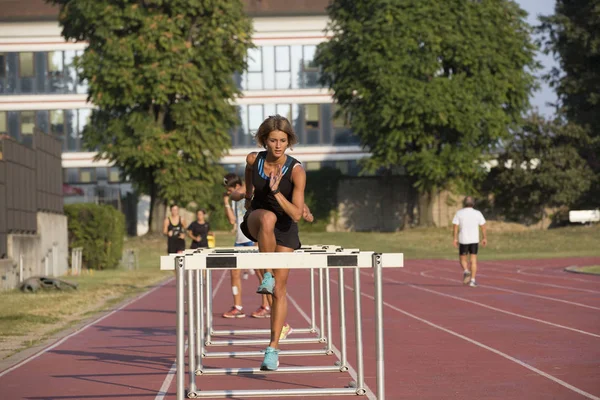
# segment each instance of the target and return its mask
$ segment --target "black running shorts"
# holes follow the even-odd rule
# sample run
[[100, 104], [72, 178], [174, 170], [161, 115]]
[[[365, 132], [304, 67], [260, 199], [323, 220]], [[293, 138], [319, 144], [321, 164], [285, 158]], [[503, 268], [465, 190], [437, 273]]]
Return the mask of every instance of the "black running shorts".
[[[297, 223], [293, 222], [289, 224], [281, 224], [277, 222], [274, 227], [274, 231], [277, 245], [293, 249], [294, 250], [299, 249], [301, 245], [299, 238], [299, 233]], [[243, 233], [247, 238], [257, 243], [259, 241], [251, 235], [248, 229], [247, 220], [249, 213], [247, 212], [244, 217], [243, 221], [240, 226]]]
[[477, 255], [478, 251], [478, 243], [474, 243], [470, 244], [459, 244], [459, 255], [466, 255], [470, 254]]

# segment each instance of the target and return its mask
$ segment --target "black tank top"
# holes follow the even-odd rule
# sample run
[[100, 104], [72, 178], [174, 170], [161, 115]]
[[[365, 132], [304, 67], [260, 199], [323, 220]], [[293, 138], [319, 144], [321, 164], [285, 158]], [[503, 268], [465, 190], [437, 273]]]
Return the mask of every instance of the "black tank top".
[[173, 237], [175, 237], [182, 233], [184, 233], [184, 228], [181, 221], [181, 217], [179, 217], [179, 221], [176, 225], [172, 223], [170, 216], [168, 219], [169, 221], [168, 231], [173, 231]]
[[[291, 217], [285, 213], [271, 192], [269, 185], [269, 178], [264, 172], [264, 165], [267, 153], [266, 150], [258, 154], [255, 161], [252, 176], [252, 181], [254, 188], [254, 196], [251, 205], [252, 209], [265, 209], [275, 213], [279, 224], [288, 224], [292, 222]], [[301, 162], [288, 155], [282, 169], [283, 175], [278, 187], [279, 191], [288, 201], [292, 202], [293, 184], [291, 180], [293, 167]]]

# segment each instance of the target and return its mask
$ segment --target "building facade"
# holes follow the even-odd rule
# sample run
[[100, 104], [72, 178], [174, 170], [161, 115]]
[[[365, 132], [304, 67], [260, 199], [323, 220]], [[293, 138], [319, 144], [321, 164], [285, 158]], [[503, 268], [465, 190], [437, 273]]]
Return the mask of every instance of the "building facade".
[[[87, 85], [81, 82], [73, 65], [73, 59], [84, 51], [86, 44], [67, 42], [61, 37], [61, 29], [57, 21], [58, 10], [41, 0], [0, 0], [0, 70], [0, 135], [7, 135], [26, 145], [30, 144], [33, 133], [41, 132], [55, 136], [61, 141], [65, 203], [87, 201], [118, 203], [132, 191], [132, 186], [115, 167], [104, 160], [96, 160], [96, 154], [85, 150], [82, 145], [82, 132], [89, 120], [94, 105], [87, 102]], [[256, 148], [252, 135], [266, 117], [277, 113], [288, 117], [295, 127], [300, 142], [291, 153], [303, 162], [308, 171], [327, 166], [337, 168], [347, 175], [356, 175], [359, 170], [357, 161], [367, 155], [361, 148], [357, 139], [343, 121], [334, 118], [335, 108], [331, 93], [318, 85], [319, 72], [314, 60], [317, 45], [328, 39], [326, 32], [328, 0], [309, 0], [297, 5], [284, 0], [245, 0], [246, 11], [253, 18], [255, 33], [253, 40], [256, 47], [248, 53], [248, 70], [235, 77], [244, 95], [237, 100], [240, 126], [231, 132], [231, 149], [221, 162], [227, 170], [242, 172], [246, 154]]]

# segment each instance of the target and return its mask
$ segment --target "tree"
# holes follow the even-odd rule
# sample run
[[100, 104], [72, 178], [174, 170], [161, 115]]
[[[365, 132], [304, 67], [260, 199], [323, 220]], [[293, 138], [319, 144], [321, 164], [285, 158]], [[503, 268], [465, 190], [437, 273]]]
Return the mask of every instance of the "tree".
[[494, 196], [494, 207], [510, 220], [518, 222], [533, 223], [545, 218], [545, 209], [550, 207], [571, 206], [589, 187], [592, 173], [586, 162], [578, 153], [579, 146], [583, 143], [589, 143], [589, 139], [585, 131], [575, 124], [563, 122], [559, 120], [547, 121], [537, 115], [533, 114], [523, 122], [523, 126], [513, 134], [504, 151], [498, 158], [498, 165], [492, 169], [489, 178]]
[[542, 17], [539, 30], [542, 34], [546, 52], [552, 53], [559, 64], [560, 68], [553, 68], [546, 78], [555, 89], [558, 96], [558, 109], [570, 122], [579, 124], [587, 130], [592, 140], [587, 146], [579, 148], [581, 153], [595, 173], [595, 178], [590, 190], [582, 201], [583, 205], [599, 207], [600, 194], [600, 67], [600, 0], [575, 1], [571, 0], [556, 0], [555, 15]]
[[[433, 0], [334, 0], [327, 10], [331, 20], [328, 28], [333, 37], [330, 41], [319, 46], [316, 60], [322, 69], [321, 82], [333, 90], [335, 99], [361, 142], [372, 153], [365, 168], [372, 170], [383, 167], [402, 166], [426, 201], [434, 191], [451, 187], [468, 191], [485, 173], [481, 162], [514, 125], [528, 106], [528, 97], [534, 86], [534, 78], [531, 73], [537, 66], [534, 57], [535, 47], [530, 38], [531, 29], [524, 21], [525, 13], [511, 0], [486, 0], [476, 1], [454, 0], [443, 1]], [[421, 209], [420, 224], [429, 224], [432, 218], [430, 205]]]
[[232, 77], [236, 71], [244, 71], [247, 51], [251, 46], [252, 25], [239, 0], [117, 0], [78, 1], [74, 0], [49, 0], [60, 7], [60, 22], [63, 28], [63, 35], [67, 40], [87, 41], [89, 45], [77, 63], [89, 85], [89, 99], [97, 106], [84, 133], [84, 144], [89, 150], [98, 150], [98, 156], [113, 161], [129, 176], [139, 189], [152, 197], [149, 228], [156, 231], [160, 223], [155, 212], [167, 199], [186, 204], [191, 201], [200, 202], [209, 196], [214, 183], [223, 178], [217, 162], [230, 146], [229, 132], [237, 123], [237, 114], [231, 100], [239, 92]]

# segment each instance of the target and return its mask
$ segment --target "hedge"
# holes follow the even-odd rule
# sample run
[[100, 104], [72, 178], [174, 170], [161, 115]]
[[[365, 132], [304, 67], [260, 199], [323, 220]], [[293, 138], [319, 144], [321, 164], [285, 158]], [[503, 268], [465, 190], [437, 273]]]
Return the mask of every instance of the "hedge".
[[90, 269], [112, 269], [117, 268], [122, 254], [125, 232], [125, 220], [124, 215], [113, 207], [108, 205], [100, 205], [88, 203], [66, 205], [65, 210], [68, 220], [69, 254], [72, 248], [82, 247], [83, 266]]

